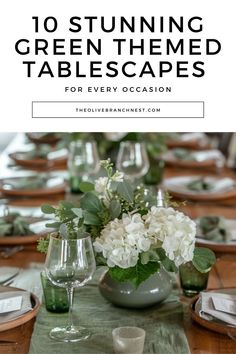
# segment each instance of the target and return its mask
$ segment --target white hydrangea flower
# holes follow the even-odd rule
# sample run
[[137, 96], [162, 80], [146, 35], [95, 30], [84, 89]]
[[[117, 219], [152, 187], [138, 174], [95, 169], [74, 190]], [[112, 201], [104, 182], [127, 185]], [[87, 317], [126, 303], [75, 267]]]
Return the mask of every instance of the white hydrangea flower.
[[98, 237], [94, 243], [94, 247], [96, 252], [102, 252], [103, 256], [107, 261], [107, 265], [110, 267], [118, 266], [121, 268], [127, 268], [135, 266], [137, 263], [140, 253], [148, 250], [151, 246], [151, 242], [148, 238], [146, 232], [144, 222], [142, 218], [139, 214], [135, 214], [131, 216], [124, 214], [121, 220], [117, 219], [109, 222], [102, 231], [100, 237]]
[[107, 188], [108, 181], [108, 177], [99, 177], [95, 182], [95, 191], [97, 191], [99, 193], [105, 193], [105, 192]]
[[131, 215], [123, 214], [122, 219], [116, 219], [108, 223], [101, 232], [101, 236], [95, 239], [94, 246], [96, 252], [102, 252], [103, 256], [107, 261], [109, 267], [119, 266], [121, 268], [127, 268], [135, 266], [138, 261], [140, 253], [147, 251], [152, 247], [162, 247], [171, 261], [172, 259], [177, 267], [182, 264], [192, 260], [195, 245], [196, 225], [191, 219], [182, 213], [177, 211], [172, 208], [162, 208], [152, 207], [148, 214], [142, 217], [138, 213]]
[[187, 216], [182, 213], [177, 211], [172, 208], [162, 208], [152, 207], [148, 214], [144, 218], [148, 236], [154, 246], [157, 241], [162, 241], [162, 247], [165, 251], [169, 259], [173, 260], [176, 266], [178, 267], [182, 264], [192, 260], [193, 258], [193, 253], [195, 245], [196, 228], [196, 224]]

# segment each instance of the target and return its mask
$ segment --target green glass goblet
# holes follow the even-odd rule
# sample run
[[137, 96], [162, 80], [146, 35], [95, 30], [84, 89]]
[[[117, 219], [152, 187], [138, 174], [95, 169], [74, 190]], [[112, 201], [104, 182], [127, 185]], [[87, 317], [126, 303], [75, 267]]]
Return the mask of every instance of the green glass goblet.
[[193, 265], [192, 262], [188, 262], [184, 264], [183, 264], [179, 267], [179, 271], [180, 283], [184, 295], [188, 297], [191, 297], [196, 295], [203, 290], [207, 288], [208, 279], [209, 275], [209, 271], [208, 271], [204, 273], [199, 272]]

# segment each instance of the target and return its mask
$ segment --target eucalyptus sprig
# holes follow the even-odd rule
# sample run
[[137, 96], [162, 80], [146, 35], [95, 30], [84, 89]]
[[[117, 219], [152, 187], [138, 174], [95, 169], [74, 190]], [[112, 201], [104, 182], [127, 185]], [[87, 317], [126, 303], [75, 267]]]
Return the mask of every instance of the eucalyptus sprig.
[[58, 207], [54, 207], [50, 205], [46, 204], [41, 207], [42, 212], [46, 214], [49, 214], [54, 215], [55, 221], [51, 223], [47, 223], [45, 227], [56, 229], [58, 232], [61, 226], [61, 225], [65, 224], [69, 232], [74, 232], [76, 228], [78, 228], [82, 226], [82, 224], [83, 214], [81, 209], [76, 207], [73, 203], [66, 201], [60, 201]]

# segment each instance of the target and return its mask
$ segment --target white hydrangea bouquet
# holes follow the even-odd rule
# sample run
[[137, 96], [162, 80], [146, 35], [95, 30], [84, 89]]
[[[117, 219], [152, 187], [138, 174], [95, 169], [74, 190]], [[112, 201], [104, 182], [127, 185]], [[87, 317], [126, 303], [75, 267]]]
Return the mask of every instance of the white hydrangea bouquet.
[[[162, 265], [167, 271], [176, 271], [180, 265], [190, 261], [201, 272], [208, 271], [215, 262], [215, 254], [208, 249], [195, 247], [196, 225], [189, 217], [171, 207], [156, 207], [156, 197], [150, 194], [141, 186], [133, 188], [130, 182], [125, 179], [123, 173], [117, 171], [113, 173], [113, 166], [108, 159], [100, 163], [106, 172], [106, 177], [100, 177], [94, 183], [82, 182], [79, 188], [85, 193], [80, 201], [80, 207], [76, 208], [72, 203], [62, 202], [57, 209], [50, 206], [43, 206], [42, 210], [47, 213], [54, 213], [60, 220], [54, 226], [61, 227], [67, 225], [70, 229], [84, 227], [90, 232], [94, 240], [93, 244], [98, 263], [107, 265], [111, 276], [118, 281], [130, 281], [137, 286], [151, 275], [158, 271]], [[63, 220], [61, 214], [65, 216]]]

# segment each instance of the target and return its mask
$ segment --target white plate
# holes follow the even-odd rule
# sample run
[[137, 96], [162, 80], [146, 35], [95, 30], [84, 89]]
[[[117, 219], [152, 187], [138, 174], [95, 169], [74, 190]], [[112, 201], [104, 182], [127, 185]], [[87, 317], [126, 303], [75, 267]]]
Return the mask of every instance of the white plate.
[[175, 150], [170, 150], [163, 154], [162, 157], [166, 162], [181, 162], [190, 163], [197, 162], [199, 163], [221, 159], [223, 160], [224, 159], [222, 154], [219, 150], [215, 150], [211, 149], [213, 150], [209, 150], [195, 151], [189, 150], [189, 159], [182, 159], [175, 156], [174, 151]]
[[164, 180], [163, 184], [165, 188], [166, 188], [171, 192], [192, 196], [190, 195], [209, 195], [220, 194], [228, 192], [234, 190], [236, 186], [236, 181], [228, 177], [222, 178], [213, 177], [209, 176], [203, 178], [208, 183], [212, 184], [213, 186], [214, 187], [210, 190], [198, 191], [191, 190], [187, 187], [189, 183], [190, 183], [203, 177], [201, 176], [177, 176], [179, 177], [175, 177], [169, 178]]
[[[21, 188], [15, 184], [14, 186], [14, 182], [23, 178], [25, 183], [25, 177], [5, 178], [0, 180], [0, 188], [1, 192], [5, 195], [18, 196], [38, 196], [47, 195], [66, 192], [65, 191], [66, 185], [63, 178], [58, 176], [48, 176], [45, 182], [44, 186], [41, 186], [37, 188], [26, 188]], [[35, 178], [35, 175], [26, 177], [29, 178], [29, 182], [32, 178], [32, 182]]]

